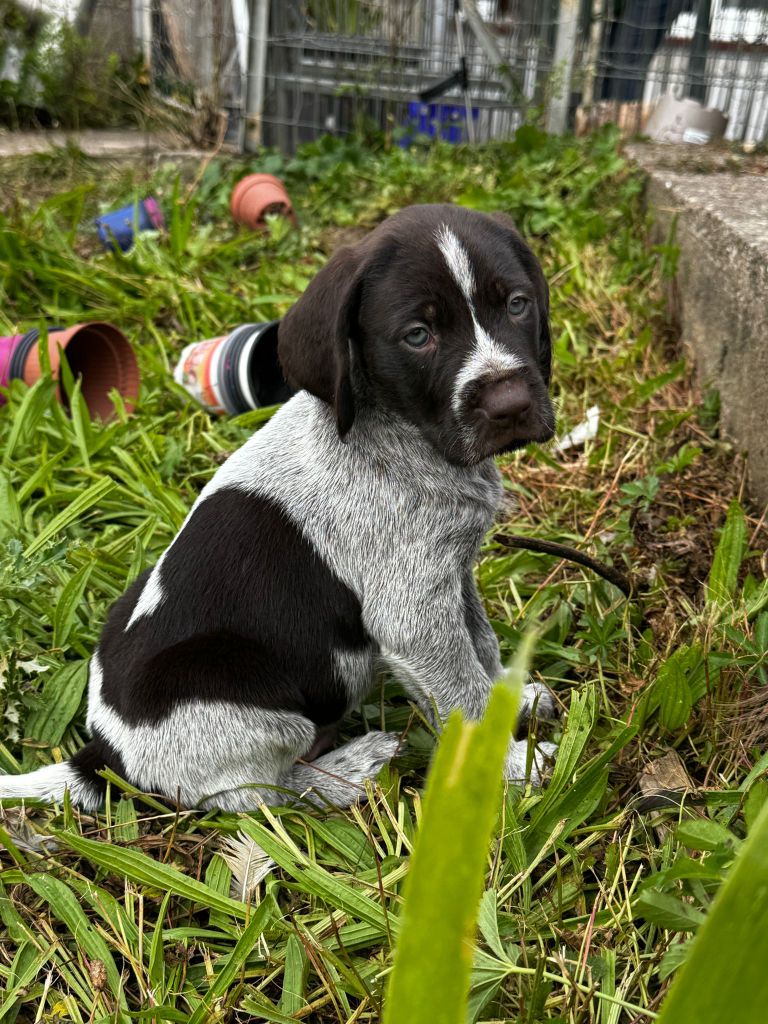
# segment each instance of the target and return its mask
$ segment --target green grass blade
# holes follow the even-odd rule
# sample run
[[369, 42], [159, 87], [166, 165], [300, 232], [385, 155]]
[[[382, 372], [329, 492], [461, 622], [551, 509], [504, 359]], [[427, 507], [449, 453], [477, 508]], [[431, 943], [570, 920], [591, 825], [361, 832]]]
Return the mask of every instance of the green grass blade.
[[56, 606], [53, 621], [54, 630], [53, 639], [53, 647], [63, 647], [69, 636], [74, 623], [76, 614], [95, 563], [89, 562], [82, 566], [67, 582], [64, 586]]
[[5, 536], [9, 531], [19, 529], [22, 525], [22, 516], [19, 497], [13, 486], [10, 474], [0, 467], [0, 537]]
[[19, 407], [15, 412], [5, 448], [4, 459], [4, 464], [9, 465], [16, 448], [19, 442], [31, 436], [41, 417], [50, 404], [55, 390], [55, 384], [50, 378], [41, 377], [26, 393]]
[[52, 914], [66, 926], [78, 945], [91, 960], [99, 960], [105, 965], [107, 981], [112, 994], [117, 1000], [122, 1009], [126, 1008], [125, 998], [121, 979], [114, 960], [103, 938], [91, 925], [80, 903], [70, 888], [63, 882], [51, 875], [42, 873], [26, 875], [25, 881], [47, 904]]
[[105, 477], [87, 489], [66, 508], [56, 515], [27, 547], [24, 552], [24, 557], [28, 558], [43, 547], [49, 540], [66, 527], [80, 519], [84, 513], [100, 502], [115, 486], [113, 481]]
[[[23, 969], [15, 980], [11, 988], [5, 990], [2, 994], [2, 999], [0, 1003], [0, 1021], [14, 1010], [18, 1011], [18, 999], [27, 994], [28, 986], [38, 975], [50, 957], [54, 954], [56, 946], [55, 944], [41, 951], [37, 957], [24, 965]], [[19, 947], [24, 950], [30, 947]]]
[[[88, 662], [84, 661], [66, 663], [46, 674], [40, 705], [31, 712], [27, 720], [27, 731], [40, 742], [55, 746], [60, 743], [68, 726], [78, 711], [87, 682]], [[24, 768], [30, 768], [37, 763], [34, 750], [30, 748], [24, 752]]]
[[256, 841], [269, 856], [284, 870], [300, 883], [303, 890], [324, 899], [330, 907], [339, 908], [352, 916], [379, 928], [382, 936], [386, 934], [388, 928], [396, 928], [397, 920], [387, 921], [385, 910], [354, 887], [337, 878], [318, 865], [307, 860], [298, 858], [285, 844], [260, 822], [244, 818], [241, 825], [242, 831]]
[[237, 942], [232, 952], [227, 958], [207, 993], [190, 1018], [189, 1024], [200, 1024], [209, 1019], [209, 1012], [217, 999], [224, 996], [263, 932], [268, 921], [274, 905], [271, 900], [264, 900], [256, 910]]
[[52, 834], [61, 842], [92, 862], [114, 873], [119, 877], [126, 877], [137, 883], [155, 888], [163, 892], [170, 891], [177, 895], [241, 919], [246, 918], [247, 908], [245, 904], [215, 892], [203, 883], [188, 877], [176, 869], [158, 862], [138, 851], [88, 839], [68, 831], [53, 830]]
[[303, 944], [296, 933], [289, 935], [286, 946], [285, 961], [282, 990], [279, 1009], [289, 1017], [298, 1012], [306, 1004], [305, 991], [307, 972], [309, 962]]

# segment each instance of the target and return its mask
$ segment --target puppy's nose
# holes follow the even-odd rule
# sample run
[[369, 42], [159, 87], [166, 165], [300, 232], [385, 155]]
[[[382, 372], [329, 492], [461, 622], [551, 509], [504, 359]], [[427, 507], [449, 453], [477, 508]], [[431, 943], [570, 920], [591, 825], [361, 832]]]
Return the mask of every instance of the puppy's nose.
[[512, 422], [517, 421], [524, 417], [531, 405], [531, 396], [528, 386], [525, 381], [518, 376], [513, 376], [489, 384], [482, 388], [477, 398], [476, 408], [485, 413], [490, 420], [498, 422]]

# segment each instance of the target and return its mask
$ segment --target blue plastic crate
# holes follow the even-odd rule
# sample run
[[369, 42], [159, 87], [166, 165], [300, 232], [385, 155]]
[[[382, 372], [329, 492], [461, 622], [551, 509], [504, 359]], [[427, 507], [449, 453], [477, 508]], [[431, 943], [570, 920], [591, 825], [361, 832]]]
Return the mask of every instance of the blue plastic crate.
[[[407, 118], [404, 125], [408, 133], [401, 138], [399, 144], [406, 149], [414, 140], [414, 136], [421, 135], [433, 139], [438, 138], [445, 142], [456, 144], [466, 141], [466, 106], [453, 103], [425, 103], [418, 101], [410, 101], [407, 108]], [[476, 123], [479, 116], [479, 108], [471, 107], [472, 121]]]

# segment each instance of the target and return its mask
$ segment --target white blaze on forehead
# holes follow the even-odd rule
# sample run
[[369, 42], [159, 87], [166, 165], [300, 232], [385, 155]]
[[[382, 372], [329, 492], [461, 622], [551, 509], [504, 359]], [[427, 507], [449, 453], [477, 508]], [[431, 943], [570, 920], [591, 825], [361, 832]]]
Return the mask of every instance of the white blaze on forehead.
[[475, 344], [467, 359], [457, 374], [452, 395], [452, 407], [456, 415], [460, 415], [466, 389], [472, 383], [481, 379], [503, 378], [525, 367], [524, 361], [497, 343], [479, 323], [474, 306], [475, 276], [468, 252], [455, 233], [446, 224], [442, 224], [435, 233], [437, 244], [452, 276], [467, 302], [473, 323]]
[[468, 253], [456, 235], [446, 224], [442, 224], [435, 233], [438, 246], [453, 278], [467, 301], [471, 304], [475, 286], [474, 274]]

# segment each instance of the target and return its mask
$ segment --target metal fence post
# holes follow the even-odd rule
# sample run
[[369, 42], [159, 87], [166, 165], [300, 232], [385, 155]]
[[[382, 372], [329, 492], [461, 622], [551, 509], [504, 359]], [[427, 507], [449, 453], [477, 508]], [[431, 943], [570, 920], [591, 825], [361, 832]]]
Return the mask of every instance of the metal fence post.
[[146, 68], [150, 68], [152, 64], [152, 0], [133, 0], [132, 7], [132, 15], [133, 31], [137, 49], [141, 51]]
[[707, 85], [706, 72], [707, 53], [709, 44], [711, 11], [711, 0], [699, 0], [694, 35], [692, 39], [688, 71], [690, 80], [690, 97], [704, 104], [706, 100]]
[[554, 134], [562, 134], [566, 131], [576, 43], [579, 9], [580, 5], [579, 0], [560, 0], [557, 32], [553, 64], [549, 83], [550, 91], [547, 116], [547, 132]]
[[269, 0], [249, 0], [249, 35], [246, 104], [246, 127], [244, 143], [246, 151], [254, 152], [260, 147], [262, 140], [262, 118], [264, 102], [264, 84], [265, 80], [269, 15]]

